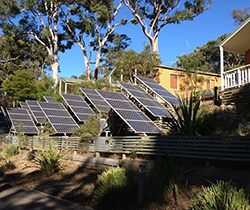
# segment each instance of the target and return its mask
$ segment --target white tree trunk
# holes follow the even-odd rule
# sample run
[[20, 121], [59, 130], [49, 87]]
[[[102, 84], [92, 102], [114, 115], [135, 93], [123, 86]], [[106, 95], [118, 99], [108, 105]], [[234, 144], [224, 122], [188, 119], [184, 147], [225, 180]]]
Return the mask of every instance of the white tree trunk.
[[58, 62], [58, 55], [55, 55], [51, 63], [51, 67], [53, 74], [52, 78], [53, 76], [54, 85], [55, 87], [58, 83], [58, 65], [59, 67]]

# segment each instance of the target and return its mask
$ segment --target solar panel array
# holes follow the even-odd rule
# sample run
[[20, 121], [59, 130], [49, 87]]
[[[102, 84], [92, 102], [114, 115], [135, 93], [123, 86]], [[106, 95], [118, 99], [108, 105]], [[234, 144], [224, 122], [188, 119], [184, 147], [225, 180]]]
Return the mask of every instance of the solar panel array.
[[90, 89], [80, 88], [81, 91], [94, 107], [100, 112], [108, 112], [110, 109], [110, 107], [102, 97], [94, 90]]
[[45, 124], [47, 122], [47, 118], [40, 106], [39, 106], [37, 101], [34, 101], [26, 100], [26, 103], [30, 112], [37, 124]]
[[50, 123], [54, 129], [56, 133], [61, 134], [69, 134], [73, 133], [74, 129], [79, 128], [78, 124], [75, 121], [71, 116], [64, 106], [60, 103], [52, 103], [42, 102], [38, 102], [39, 105], [43, 111], [47, 118]]
[[164, 117], [171, 118], [172, 116], [167, 108], [165, 107], [154, 98], [150, 95], [142, 88], [136, 85], [120, 82], [118, 82], [121, 86], [124, 89], [132, 96], [150, 112], [153, 116], [158, 117]]
[[6, 107], [6, 111], [9, 117], [10, 121], [12, 125], [12, 129], [14, 130], [14, 133], [22, 133], [27, 134], [38, 135], [38, 130], [29, 114], [27, 109], [14, 108]]
[[117, 115], [121, 117], [128, 126], [133, 129], [135, 133], [147, 133], [162, 134], [162, 131], [137, 107], [122, 93], [116, 92], [104, 91], [100, 90], [96, 90], [116, 113]]
[[54, 103], [54, 98], [50, 96], [43, 96], [43, 97], [45, 101], [50, 103]]
[[65, 94], [61, 94], [62, 97], [68, 106], [74, 114], [79, 122], [83, 122], [87, 121], [90, 116], [94, 116], [95, 114], [93, 111], [81, 96], [75, 95]]
[[27, 106], [26, 102], [19, 102], [21, 108], [25, 109], [29, 109], [28, 104]]
[[134, 75], [135, 78], [139, 81], [145, 86], [153, 92], [165, 102], [169, 104], [170, 105], [180, 105], [180, 100], [177, 98], [172, 94], [156, 82], [155, 80], [148, 78], [140, 76]]

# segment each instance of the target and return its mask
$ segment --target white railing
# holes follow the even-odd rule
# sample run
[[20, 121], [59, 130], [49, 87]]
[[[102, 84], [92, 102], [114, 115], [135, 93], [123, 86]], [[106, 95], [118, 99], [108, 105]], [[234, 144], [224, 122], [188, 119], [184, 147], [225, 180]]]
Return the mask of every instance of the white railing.
[[223, 73], [223, 78], [222, 78], [224, 81], [224, 89], [232, 88], [237, 87], [239, 87], [243, 85], [248, 84], [250, 83], [250, 64], [244, 66], [230, 70]]

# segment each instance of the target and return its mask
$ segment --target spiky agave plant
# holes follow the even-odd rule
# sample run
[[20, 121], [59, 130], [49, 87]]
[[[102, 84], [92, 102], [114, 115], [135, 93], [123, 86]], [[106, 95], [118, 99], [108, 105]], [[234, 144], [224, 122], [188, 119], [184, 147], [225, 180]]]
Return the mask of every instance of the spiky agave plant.
[[191, 136], [197, 134], [197, 129], [201, 121], [201, 117], [198, 112], [200, 105], [201, 101], [199, 95], [194, 101], [194, 91], [191, 91], [190, 96], [188, 97], [179, 97], [181, 104], [179, 108], [173, 105], [174, 110], [176, 115], [172, 120], [170, 124], [170, 126], [171, 132], [176, 134], [183, 135], [187, 135]]

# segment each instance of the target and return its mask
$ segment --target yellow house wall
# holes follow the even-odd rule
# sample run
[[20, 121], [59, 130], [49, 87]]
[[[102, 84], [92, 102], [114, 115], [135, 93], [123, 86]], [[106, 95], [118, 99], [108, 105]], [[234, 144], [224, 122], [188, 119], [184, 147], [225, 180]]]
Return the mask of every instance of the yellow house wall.
[[[172, 93], [172, 94], [177, 95], [187, 94], [191, 89], [192, 85], [190, 80], [186, 73], [186, 72], [180, 70], [163, 68], [159, 68], [158, 70], [158, 74], [157, 78], [160, 85], [161, 85], [166, 89]], [[197, 89], [195, 91], [206, 90], [206, 80], [209, 79], [214, 80], [214, 86], [215, 86], [219, 87], [221, 83], [221, 79], [220, 76], [207, 75], [205, 74], [197, 73], [196, 75], [198, 78], [202, 78], [202, 82], [196, 84]], [[172, 74], [181, 76], [185, 76], [185, 79], [186, 81], [179, 79], [178, 81], [179, 83], [179, 88], [178, 86], [177, 89], [172, 89], [170, 86], [170, 75]], [[185, 90], [180, 90], [180, 87], [185, 87]], [[193, 72], [192, 77], [196, 76]], [[190, 84], [188, 85], [187, 86], [187, 81]]]

